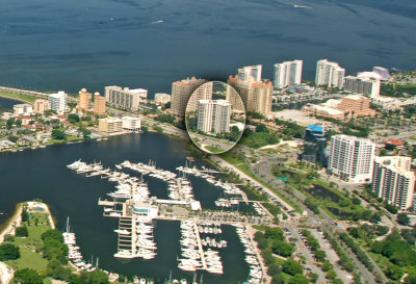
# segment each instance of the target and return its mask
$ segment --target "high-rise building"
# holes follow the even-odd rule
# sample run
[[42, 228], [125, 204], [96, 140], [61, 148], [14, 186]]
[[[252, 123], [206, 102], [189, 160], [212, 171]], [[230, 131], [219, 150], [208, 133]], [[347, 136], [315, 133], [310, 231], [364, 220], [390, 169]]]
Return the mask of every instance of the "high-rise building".
[[245, 66], [241, 68], [238, 69], [238, 71], [237, 76], [239, 80], [244, 81], [261, 81], [262, 77], [262, 65], [252, 65], [250, 66]]
[[118, 86], [106, 86], [105, 89], [105, 96], [106, 100], [110, 105], [126, 110], [133, 111], [133, 112], [138, 110], [141, 102], [147, 98], [148, 90], [139, 88], [137, 89], [122, 88]]
[[343, 88], [344, 84], [345, 68], [340, 67], [338, 63], [329, 61], [326, 59], [322, 59], [317, 62], [315, 82], [316, 86], [326, 86], [330, 88], [339, 88], [339, 89]]
[[290, 86], [297, 85], [301, 84], [302, 79], [302, 75], [303, 61], [301, 60], [294, 60], [292, 61], [287, 61], [275, 64], [274, 67], [274, 88], [281, 89]]
[[[260, 64], [256, 70], [253, 66], [250, 68], [246, 67], [239, 69], [239, 74], [235, 76], [230, 76], [228, 80], [228, 84], [234, 88], [240, 96], [245, 108], [246, 112], [256, 112], [261, 114], [266, 115], [270, 114], [272, 110], [272, 100], [273, 86], [271, 81], [261, 80], [261, 66]], [[233, 101], [232, 95], [230, 95], [230, 91], [228, 87], [227, 92], [227, 100]], [[241, 70], [243, 70], [249, 74], [255, 74], [252, 76], [241, 75], [243, 74]], [[237, 110], [241, 110], [238, 105], [234, 108]], [[241, 78], [247, 78], [244, 80]]]
[[111, 117], [107, 117], [109, 118], [103, 118], [99, 119], [98, 128], [99, 131], [105, 133], [109, 134], [122, 131], [122, 120], [119, 118]]
[[[171, 108], [172, 113], [179, 117], [184, 118], [188, 102], [191, 96], [195, 90], [199, 88], [203, 84], [207, 81], [203, 79], [198, 79], [195, 77], [193, 77], [178, 81], [172, 83], [172, 87]], [[201, 99], [210, 99], [212, 96], [212, 84], [208, 84], [206, 88], [199, 89], [198, 94], [194, 97], [189, 110], [196, 110], [196, 102]]]
[[105, 97], [101, 96], [97, 91], [94, 95], [94, 104], [93, 111], [94, 115], [101, 116], [105, 115], [106, 113], [106, 101]]
[[334, 135], [331, 139], [331, 144], [329, 153], [328, 168], [329, 172], [348, 182], [359, 183], [367, 183], [371, 182], [375, 149], [375, 144], [368, 139], [360, 138], [354, 136], [340, 135]]
[[313, 163], [317, 163], [323, 166], [327, 166], [327, 159], [325, 153], [326, 146], [327, 142], [325, 135], [325, 130], [324, 126], [320, 125], [313, 124], [308, 126], [305, 131], [304, 142], [304, 150], [302, 154], [302, 160], [304, 160]]
[[88, 90], [84, 88], [79, 91], [79, 97], [78, 110], [84, 112], [89, 111], [89, 110], [91, 106], [92, 95], [91, 93], [87, 91]]
[[67, 108], [67, 95], [64, 91], [60, 91], [57, 93], [49, 95], [49, 100], [51, 108], [51, 109], [59, 114], [61, 114], [65, 112]]
[[37, 99], [34, 101], [33, 108], [33, 109], [36, 114], [40, 114], [42, 115], [46, 112], [44, 111], [50, 110], [50, 104], [48, 100], [42, 99]]
[[379, 97], [381, 85], [381, 81], [380, 80], [381, 76], [377, 73], [373, 72], [362, 72], [357, 74], [357, 76], [349, 76], [345, 77], [344, 90], [354, 93], [356, 93], [371, 97], [371, 98], [375, 98]]
[[415, 184], [416, 179], [415, 174], [411, 169], [411, 157], [395, 156], [385, 156], [381, 157], [375, 157], [372, 183], [372, 187], [377, 196], [392, 205], [396, 206], [402, 210], [406, 210], [412, 207], [413, 203]]
[[210, 134], [220, 134], [225, 132], [229, 132], [230, 127], [231, 109], [231, 104], [226, 100], [198, 100], [197, 123], [197, 128], [201, 131]]

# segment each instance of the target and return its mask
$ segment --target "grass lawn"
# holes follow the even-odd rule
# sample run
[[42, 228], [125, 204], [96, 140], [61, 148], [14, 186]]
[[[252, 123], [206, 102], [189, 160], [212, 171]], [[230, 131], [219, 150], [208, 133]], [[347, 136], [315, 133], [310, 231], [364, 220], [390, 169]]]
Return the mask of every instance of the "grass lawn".
[[7, 261], [6, 263], [15, 269], [30, 268], [35, 270], [39, 273], [45, 273], [48, 262], [47, 260], [43, 258], [41, 251], [42, 245], [41, 235], [46, 231], [50, 229], [50, 226], [48, 222], [47, 215], [43, 213], [31, 213], [29, 219], [29, 220], [24, 223], [28, 230], [28, 237], [15, 237], [11, 243], [19, 247], [21, 255], [19, 259], [11, 261]]
[[22, 94], [17, 94], [13, 93], [3, 92], [0, 91], [0, 97], [8, 98], [11, 99], [15, 100], [32, 104], [36, 99], [34, 96], [30, 96]]
[[273, 188], [261, 179], [256, 176], [252, 171], [250, 167], [245, 160], [241, 158], [236, 156], [229, 152], [223, 154], [221, 154], [221, 158], [228, 162], [236, 167], [244, 173], [252, 178], [264, 186], [268, 188], [278, 195], [281, 198], [294, 208], [296, 211], [301, 212], [301, 210], [299, 206], [291, 200], [286, 198], [280, 191]]

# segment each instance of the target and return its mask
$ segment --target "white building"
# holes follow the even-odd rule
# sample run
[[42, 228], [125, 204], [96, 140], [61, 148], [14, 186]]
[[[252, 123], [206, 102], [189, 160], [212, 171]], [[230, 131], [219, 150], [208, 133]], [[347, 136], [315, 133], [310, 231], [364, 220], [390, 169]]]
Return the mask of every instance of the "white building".
[[57, 93], [49, 95], [49, 101], [51, 109], [59, 114], [61, 114], [65, 112], [67, 108], [67, 95], [64, 91], [60, 91]]
[[356, 93], [371, 97], [371, 98], [375, 98], [379, 97], [380, 93], [381, 83], [381, 77], [378, 73], [374, 72], [362, 72], [357, 74], [357, 76], [349, 76], [345, 77], [344, 90], [354, 93]]
[[237, 75], [239, 80], [246, 81], [261, 81], [262, 75], [262, 65], [253, 65], [249, 66], [246, 66], [238, 69], [238, 73]]
[[340, 67], [338, 63], [329, 61], [326, 59], [322, 59], [317, 62], [315, 82], [316, 86], [326, 86], [332, 88], [343, 88], [344, 83], [345, 69]]
[[107, 102], [111, 105], [115, 107], [121, 108], [125, 110], [133, 111], [137, 111], [139, 109], [140, 103], [147, 99], [148, 91], [140, 88], [136, 89], [123, 88], [119, 86], [105, 86], [105, 97]]
[[331, 139], [331, 143], [328, 162], [328, 169], [330, 173], [346, 181], [356, 183], [367, 183], [371, 182], [375, 149], [375, 145], [370, 139], [360, 138], [354, 136], [340, 135], [334, 135]]
[[302, 79], [302, 75], [303, 61], [301, 60], [294, 60], [292, 61], [287, 61], [275, 64], [274, 67], [274, 88], [281, 89], [290, 86], [297, 85], [301, 84]]
[[230, 127], [231, 109], [231, 104], [226, 100], [198, 100], [197, 125], [197, 129], [205, 133], [212, 134], [220, 134], [225, 132], [229, 132]]
[[141, 120], [139, 117], [123, 116], [122, 119], [122, 128], [127, 130], [134, 131], [140, 130], [141, 126]]
[[17, 104], [13, 106], [13, 112], [14, 116], [31, 116], [33, 113], [33, 109], [32, 105], [28, 104]]
[[154, 97], [154, 100], [156, 104], [160, 105], [164, 105], [170, 102], [171, 102], [171, 95], [170, 95], [166, 93], [156, 93]]
[[396, 206], [402, 210], [406, 210], [412, 207], [413, 203], [415, 183], [415, 174], [411, 169], [411, 157], [395, 156], [384, 156], [382, 157], [376, 157], [374, 162], [373, 179], [372, 187], [377, 196], [392, 205]]

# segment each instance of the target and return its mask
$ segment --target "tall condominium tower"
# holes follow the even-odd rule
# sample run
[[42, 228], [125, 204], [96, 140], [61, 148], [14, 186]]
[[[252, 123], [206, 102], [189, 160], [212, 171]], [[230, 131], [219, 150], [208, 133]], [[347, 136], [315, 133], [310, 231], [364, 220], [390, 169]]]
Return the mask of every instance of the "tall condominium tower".
[[377, 98], [380, 94], [381, 82], [381, 77], [378, 73], [374, 72], [362, 72], [357, 74], [357, 76], [349, 76], [345, 77], [344, 90], [354, 93], [362, 94], [369, 97], [373, 98]]
[[67, 107], [66, 105], [67, 103], [67, 95], [64, 91], [60, 91], [57, 93], [49, 95], [49, 101], [51, 109], [59, 114], [61, 114], [65, 112]]
[[[183, 80], [177, 81], [172, 83], [171, 100], [171, 109], [172, 113], [179, 117], [183, 118], [187, 107], [188, 101], [195, 90], [207, 81], [203, 79], [198, 79], [194, 77], [191, 78], [188, 78]], [[191, 103], [190, 110], [196, 110], [196, 101], [199, 99], [210, 99], [212, 95], [212, 83], [211, 86], [211, 90], [209, 90], [209, 86], [197, 92], [200, 92], [196, 97]]]
[[[273, 86], [271, 81], [263, 80], [256, 80], [262, 77], [260, 76], [241, 76], [241, 70], [247, 70], [248, 67], [240, 68], [238, 74], [235, 76], [230, 76], [227, 82], [231, 86], [235, 89], [240, 96], [243, 102], [246, 112], [256, 112], [261, 114], [266, 115], [270, 114], [272, 110], [272, 100]], [[229, 93], [229, 90], [227, 90], [227, 99], [232, 102], [233, 100], [233, 95]], [[237, 104], [235, 109], [241, 111]], [[247, 78], [244, 80], [241, 78]], [[260, 69], [255, 69], [258, 71]]]
[[281, 89], [289, 86], [301, 84], [302, 76], [303, 60], [294, 60], [292, 61], [287, 61], [275, 64], [274, 67], [274, 88]]
[[198, 100], [197, 125], [197, 129], [205, 133], [214, 134], [220, 134], [225, 132], [229, 132], [231, 115], [231, 104], [226, 100]]
[[368, 139], [360, 138], [354, 136], [340, 135], [334, 135], [331, 139], [331, 145], [329, 155], [328, 168], [329, 172], [339, 177], [344, 180], [355, 183], [368, 183], [371, 181], [375, 148], [375, 144]]
[[409, 209], [413, 204], [415, 181], [415, 174], [411, 169], [411, 157], [395, 156], [385, 156], [381, 157], [376, 157], [374, 162], [373, 179], [372, 189], [377, 195], [379, 197], [391, 204], [403, 210]]
[[341, 67], [335, 62], [331, 62], [326, 59], [322, 59], [317, 62], [316, 73], [315, 84], [318, 86], [326, 86], [332, 88], [343, 88], [344, 83], [345, 69]]
[[237, 75], [239, 79], [239, 80], [246, 81], [260, 81], [262, 78], [262, 65], [254, 65], [250, 66], [245, 66], [241, 68], [238, 69], [238, 73]]
[[106, 102], [105, 97], [101, 96], [97, 91], [94, 95], [94, 102], [93, 113], [98, 116], [102, 116], [106, 114]]

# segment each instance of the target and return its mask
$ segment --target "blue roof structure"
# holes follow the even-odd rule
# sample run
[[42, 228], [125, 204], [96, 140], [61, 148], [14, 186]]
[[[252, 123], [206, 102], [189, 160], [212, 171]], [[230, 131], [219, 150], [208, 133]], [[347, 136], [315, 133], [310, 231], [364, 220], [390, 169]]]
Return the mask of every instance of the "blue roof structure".
[[325, 134], [324, 133], [324, 127], [321, 125], [316, 124], [312, 124], [307, 127], [310, 131], [311, 131], [315, 133]]

